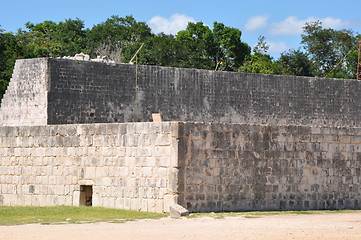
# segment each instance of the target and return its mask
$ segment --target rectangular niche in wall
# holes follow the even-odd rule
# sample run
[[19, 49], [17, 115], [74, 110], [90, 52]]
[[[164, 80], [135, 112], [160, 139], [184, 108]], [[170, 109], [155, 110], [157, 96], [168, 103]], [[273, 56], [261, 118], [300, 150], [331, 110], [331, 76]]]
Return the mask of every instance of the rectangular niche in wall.
[[80, 194], [79, 205], [82, 206], [92, 206], [92, 200], [93, 190], [93, 186], [91, 185], [81, 185], [80, 188]]

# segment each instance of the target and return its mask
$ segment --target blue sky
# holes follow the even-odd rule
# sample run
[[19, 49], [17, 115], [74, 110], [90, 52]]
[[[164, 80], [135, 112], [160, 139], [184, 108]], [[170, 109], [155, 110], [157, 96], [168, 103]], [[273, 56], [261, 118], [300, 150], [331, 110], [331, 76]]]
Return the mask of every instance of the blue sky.
[[253, 47], [257, 42], [258, 36], [263, 35], [270, 46], [269, 53], [276, 58], [284, 51], [301, 47], [300, 42], [300, 36], [305, 22], [321, 20], [325, 27], [330, 27], [336, 29], [351, 29], [361, 34], [361, 2], [356, 0], [330, 1], [319, 1], [313, 0], [293, 1], [289, 0], [271, 1], [260, 0], [256, 1], [242, 1], [230, 0], [226, 1], [182, 0], [178, 1], [164, 0], [139, 0], [135, 1], [109, 0], [64, 0], [60, 1], [42, 0], [25, 1], [21, 0], [16, 1], [0, 0], [1, 11], [0, 18], [0, 24], [5, 31], [16, 32], [18, 28], [23, 28], [26, 22], [38, 23], [48, 20], [58, 22], [70, 18], [78, 18], [84, 21], [86, 27], [91, 27], [96, 24], [103, 22], [112, 15], [126, 16], [131, 15], [138, 21], [144, 21], [148, 23], [154, 32], [163, 31], [167, 33], [174, 33], [185, 28], [189, 21], [201, 21], [212, 27], [214, 21], [220, 22], [228, 26], [240, 29], [242, 33], [242, 40]]

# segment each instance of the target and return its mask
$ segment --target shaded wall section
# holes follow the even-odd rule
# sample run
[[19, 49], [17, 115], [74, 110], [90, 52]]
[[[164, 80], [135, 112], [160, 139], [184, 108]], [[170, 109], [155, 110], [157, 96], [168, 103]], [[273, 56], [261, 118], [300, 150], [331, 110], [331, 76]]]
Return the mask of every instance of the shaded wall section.
[[287, 126], [266, 125], [181, 123], [179, 127], [179, 203], [190, 211], [230, 211], [263, 210], [298, 210], [321, 209], [360, 209], [361, 185], [361, 128], [316, 127], [285, 125]]
[[111, 64], [59, 59], [49, 59], [50, 77], [50, 88], [48, 96], [48, 124], [107, 122], [128, 122], [151, 121], [151, 113], [161, 113], [164, 121], [189, 121], [214, 122], [320, 125], [345, 126], [360, 126], [361, 109], [358, 104], [361, 94], [361, 81], [347, 80], [254, 74], [173, 68], [152, 66], [140, 66], [125, 64]]
[[253, 74], [229, 72], [219, 72], [203, 70], [122, 64], [111, 64], [77, 60], [40, 58], [36, 59], [17, 60], [13, 76], [1, 105], [0, 116], [0, 126], [87, 123], [138, 122], [150, 122], [152, 113], [161, 113], [164, 121], [193, 121], [206, 122], [288, 124], [343, 126], [360, 126], [361, 109], [359, 103], [361, 92], [361, 81], [348, 80]]

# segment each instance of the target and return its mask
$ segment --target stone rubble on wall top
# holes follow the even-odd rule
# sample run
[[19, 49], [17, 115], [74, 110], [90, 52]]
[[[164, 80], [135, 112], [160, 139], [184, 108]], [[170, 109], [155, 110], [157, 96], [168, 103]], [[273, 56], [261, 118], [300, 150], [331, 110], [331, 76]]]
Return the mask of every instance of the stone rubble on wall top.
[[97, 58], [93, 59], [92, 60], [88, 54], [80, 53], [81, 54], [76, 54], [74, 57], [70, 56], [66, 56], [62, 57], [62, 59], [79, 60], [84, 61], [101, 62], [110, 63], [114, 63], [116, 62], [111, 60], [106, 56], [97, 56]]

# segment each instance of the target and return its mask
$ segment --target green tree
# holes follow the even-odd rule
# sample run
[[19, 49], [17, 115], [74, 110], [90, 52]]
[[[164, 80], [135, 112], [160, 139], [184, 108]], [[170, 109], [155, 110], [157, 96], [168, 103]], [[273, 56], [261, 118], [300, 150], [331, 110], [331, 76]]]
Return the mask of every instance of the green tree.
[[25, 31], [20, 29], [17, 34], [19, 43], [23, 49], [23, 56], [27, 58], [36, 57], [53, 57], [72, 56], [80, 52], [84, 49], [85, 45], [86, 30], [84, 30], [84, 22], [78, 19], [74, 20], [68, 19], [63, 22], [56, 23], [52, 21], [44, 21], [43, 23], [35, 24], [29, 22], [25, 24], [28, 31]]
[[[138, 63], [142, 64], [151, 65], [165, 66], [176, 67], [186, 67], [185, 62], [189, 61], [187, 52], [185, 46], [175, 39], [174, 35], [168, 35], [163, 33], [159, 33], [161, 34], [151, 36], [148, 39], [144, 41], [144, 46], [138, 55]], [[135, 53], [137, 51], [138, 45], [134, 45], [131, 52]]]
[[253, 50], [255, 54], [266, 54], [269, 49], [269, 44], [267, 44], [266, 39], [264, 36], [259, 36], [258, 41], [256, 45]]
[[189, 23], [186, 30], [178, 32], [176, 36], [177, 40], [181, 41], [187, 47], [189, 55], [188, 67], [202, 68], [207, 69], [214, 69], [236, 71], [239, 66], [241, 66], [246, 56], [250, 55], [250, 47], [241, 41], [241, 31], [237, 29], [225, 26], [224, 24], [215, 22], [212, 30], [201, 22], [196, 23]]
[[184, 46], [184, 51], [188, 57], [183, 63], [184, 67], [193, 68], [210, 69], [214, 69], [216, 65], [211, 57], [216, 54], [214, 49], [215, 47], [215, 43], [213, 38], [213, 34], [209, 27], [200, 22], [197, 23], [188, 23], [186, 30], [179, 31], [176, 36], [177, 41]]
[[18, 44], [16, 36], [11, 33], [7, 33], [2, 29], [0, 32], [0, 99], [1, 99], [6, 89], [11, 78], [16, 58], [17, 58], [20, 51], [20, 48]]
[[89, 31], [87, 38], [87, 53], [94, 57], [98, 55], [104, 55], [109, 57], [113, 60], [119, 62], [125, 62], [129, 61], [135, 52], [134, 49], [139, 48], [140, 44], [148, 38], [152, 36], [150, 27], [144, 22], [138, 22], [131, 16], [127, 16], [124, 18], [117, 16], [113, 16], [104, 22], [96, 25]]
[[309, 53], [315, 67], [315, 76], [347, 78], [354, 78], [356, 70], [356, 64], [354, 64], [355, 52], [359, 36], [357, 36], [352, 30], [336, 30], [329, 28], [323, 28], [320, 20], [315, 22], [307, 23], [304, 29], [304, 33], [301, 35], [302, 39], [301, 43], [302, 43], [306, 51]]
[[313, 72], [314, 70], [314, 66], [312, 62], [309, 58], [308, 55], [300, 50], [290, 50], [287, 52], [285, 52], [281, 54], [280, 58], [276, 61], [279, 66], [280, 75], [281, 74], [286, 75], [307, 76], [314, 76]]
[[245, 63], [237, 70], [240, 72], [254, 73], [265, 74], [277, 74], [279, 73], [278, 66], [273, 60], [273, 59], [270, 55], [264, 54], [255, 54], [248, 57], [247, 56]]
[[254, 54], [247, 56], [245, 61], [243, 65], [237, 69], [240, 72], [254, 73], [265, 74], [278, 74], [279, 70], [278, 69], [278, 65], [274, 62], [273, 58], [269, 55], [267, 53], [269, 46], [265, 40], [265, 36], [261, 36], [258, 38], [258, 42], [256, 45], [253, 50]]
[[240, 67], [247, 56], [250, 55], [251, 48], [245, 43], [241, 42], [241, 31], [235, 28], [227, 27], [223, 25], [225, 24], [215, 22], [214, 25], [213, 31], [215, 38], [217, 53], [216, 62], [219, 63], [220, 61], [224, 62], [224, 70], [228, 70], [237, 71], [238, 67]]

